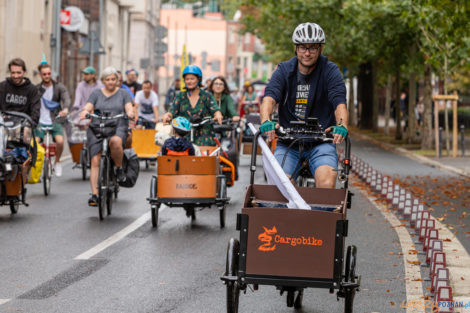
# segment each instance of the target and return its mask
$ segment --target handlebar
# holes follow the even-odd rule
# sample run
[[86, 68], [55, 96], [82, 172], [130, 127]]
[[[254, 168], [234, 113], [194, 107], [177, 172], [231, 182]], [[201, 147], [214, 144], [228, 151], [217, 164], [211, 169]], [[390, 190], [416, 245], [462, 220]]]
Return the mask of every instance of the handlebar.
[[321, 127], [317, 119], [310, 119], [306, 121], [290, 121], [290, 127], [286, 128], [281, 127], [275, 130], [278, 139], [282, 139], [291, 141], [302, 142], [312, 142], [316, 141], [325, 142], [333, 142], [333, 135], [330, 133], [326, 133]]
[[101, 120], [110, 120], [122, 118], [127, 118], [127, 115], [123, 113], [117, 115], [111, 116], [98, 115], [93, 113], [87, 113], [85, 117], [87, 119], [91, 118], [95, 118]]
[[11, 116], [24, 119], [32, 125], [34, 125], [34, 123], [30, 116], [24, 113], [11, 111], [2, 111], [1, 113], [5, 116]]

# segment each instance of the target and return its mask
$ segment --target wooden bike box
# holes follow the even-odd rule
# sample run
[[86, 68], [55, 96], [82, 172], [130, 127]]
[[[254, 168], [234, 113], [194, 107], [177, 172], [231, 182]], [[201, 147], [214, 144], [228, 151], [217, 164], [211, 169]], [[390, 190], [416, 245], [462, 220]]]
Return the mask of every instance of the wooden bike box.
[[347, 191], [343, 189], [309, 188], [298, 187], [297, 189], [302, 197], [308, 204], [316, 206], [326, 205], [331, 206], [337, 206], [341, 212], [336, 213], [318, 210], [306, 210], [282, 208], [252, 207], [252, 197], [259, 200], [278, 202], [288, 202], [280, 193], [276, 186], [264, 185], [254, 185], [247, 188], [242, 216], [247, 219], [248, 225], [246, 241], [246, 275], [281, 277], [313, 278], [322, 280], [331, 280], [341, 272], [342, 256], [342, 249], [344, 244], [343, 231], [339, 237], [337, 231], [345, 226], [341, 223], [346, 219], [346, 209]]
[[180, 199], [185, 198], [216, 198], [217, 194], [217, 176], [219, 173], [219, 162], [217, 157], [199, 156], [159, 156], [157, 159], [158, 165], [157, 198], [164, 198]]

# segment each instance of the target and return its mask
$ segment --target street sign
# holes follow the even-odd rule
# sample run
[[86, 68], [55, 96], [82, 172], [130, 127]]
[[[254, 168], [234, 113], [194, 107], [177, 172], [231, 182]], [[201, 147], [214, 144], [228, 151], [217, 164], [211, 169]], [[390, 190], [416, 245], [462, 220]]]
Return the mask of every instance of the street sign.
[[154, 53], [158, 54], [162, 54], [167, 52], [168, 50], [168, 46], [165, 42], [159, 41], [154, 43]]
[[155, 29], [155, 38], [158, 40], [160, 40], [166, 37], [167, 37], [168, 31], [168, 30], [165, 26], [161, 25], [157, 25], [157, 27]]
[[[61, 26], [67, 31], [71, 32], [75, 32], [79, 30], [85, 20], [85, 18], [84, 14], [81, 9], [75, 6], [70, 6], [65, 8], [65, 10], [61, 10], [61, 17], [60, 15], [61, 22]], [[62, 11], [64, 11], [64, 13], [62, 13]], [[62, 24], [63, 20], [64, 24]]]
[[64, 10], [62, 8], [60, 15], [60, 25], [70, 25], [71, 20], [71, 16], [70, 11]]
[[154, 57], [155, 66], [157, 67], [164, 66], [165, 64], [165, 58], [163, 56], [159, 55], [158, 55]]

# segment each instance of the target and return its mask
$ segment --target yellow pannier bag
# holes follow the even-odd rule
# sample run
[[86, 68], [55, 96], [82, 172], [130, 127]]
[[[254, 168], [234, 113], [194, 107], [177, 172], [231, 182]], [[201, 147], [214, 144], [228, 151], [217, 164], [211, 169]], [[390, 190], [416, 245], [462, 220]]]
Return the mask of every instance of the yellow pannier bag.
[[30, 176], [28, 180], [29, 185], [30, 184], [34, 184], [39, 182], [41, 177], [43, 167], [45, 152], [45, 150], [42, 145], [38, 142], [37, 143], [37, 153], [35, 166], [31, 168]]

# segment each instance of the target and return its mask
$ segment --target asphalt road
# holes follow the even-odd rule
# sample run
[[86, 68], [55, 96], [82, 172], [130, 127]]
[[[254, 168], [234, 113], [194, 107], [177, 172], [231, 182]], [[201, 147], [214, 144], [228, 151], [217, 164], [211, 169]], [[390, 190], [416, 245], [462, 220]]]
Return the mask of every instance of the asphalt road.
[[[29, 207], [22, 206], [16, 216], [10, 216], [8, 207], [0, 207], [0, 299], [11, 299], [0, 306], [0, 312], [179, 312], [225, 312], [225, 286], [219, 278], [224, 271], [226, 248], [229, 238], [239, 236], [235, 229], [236, 213], [240, 211], [242, 198], [249, 179], [248, 158], [243, 156], [240, 169], [240, 180], [228, 191], [232, 200], [228, 208], [226, 229], [219, 229], [217, 208], [197, 212], [197, 219], [192, 223], [181, 208], [166, 208], [160, 212], [159, 229], [153, 229], [149, 221], [116, 243], [87, 260], [74, 260], [78, 256], [121, 230], [149, 211], [147, 200], [150, 177], [155, 169], [142, 170], [136, 188], [122, 189], [114, 206], [112, 215], [100, 223], [97, 208], [88, 208], [89, 184], [81, 180], [79, 171], [71, 169], [71, 163], [64, 167], [64, 176], [53, 181], [52, 194], [46, 198], [42, 193], [42, 185], [28, 186]], [[353, 207], [349, 212], [349, 234], [346, 243], [358, 246], [357, 273], [362, 276], [362, 287], [355, 300], [355, 312], [401, 312], [400, 304], [406, 300], [404, 262], [397, 234], [380, 213], [359, 191], [352, 187], [354, 194]], [[240, 295], [240, 312], [293, 312], [293, 308], [287, 308], [285, 296], [281, 297], [273, 286], [262, 286], [256, 291]], [[337, 301], [336, 296], [325, 289], [307, 289], [304, 296], [304, 307], [296, 312], [342, 312], [343, 300]], [[372, 156], [375, 167], [393, 166], [385, 155]], [[371, 155], [368, 145], [357, 143], [353, 151], [358, 154]], [[263, 176], [261, 170], [257, 175], [257, 181], [262, 182]]]

